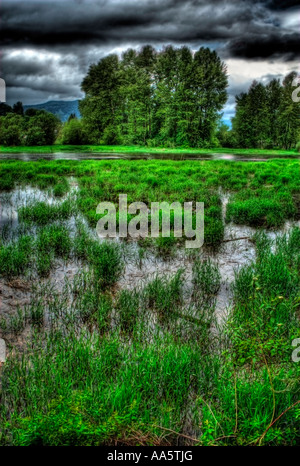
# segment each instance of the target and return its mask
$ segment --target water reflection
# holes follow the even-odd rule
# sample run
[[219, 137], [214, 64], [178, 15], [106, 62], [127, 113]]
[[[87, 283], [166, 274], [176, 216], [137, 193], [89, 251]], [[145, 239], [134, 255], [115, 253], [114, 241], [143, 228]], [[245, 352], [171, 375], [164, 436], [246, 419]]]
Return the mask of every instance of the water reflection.
[[205, 154], [189, 153], [126, 153], [109, 152], [105, 153], [72, 153], [59, 152], [55, 153], [44, 154], [40, 153], [0, 153], [0, 159], [7, 160], [33, 161], [42, 159], [47, 160], [128, 160], [175, 160], [179, 161], [184, 160], [214, 160], [237, 161], [261, 161], [261, 162], [269, 160], [273, 158], [289, 158], [300, 159], [298, 154], [286, 156], [259, 155], [254, 154], [250, 156], [246, 156], [227, 153], [209, 153]]

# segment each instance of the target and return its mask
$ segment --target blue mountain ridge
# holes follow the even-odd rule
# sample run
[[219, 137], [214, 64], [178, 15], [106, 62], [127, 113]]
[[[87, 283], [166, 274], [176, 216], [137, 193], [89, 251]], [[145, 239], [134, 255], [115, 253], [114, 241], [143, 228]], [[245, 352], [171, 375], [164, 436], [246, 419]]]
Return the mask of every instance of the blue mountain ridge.
[[71, 114], [75, 114], [77, 118], [81, 118], [79, 107], [79, 103], [78, 99], [73, 101], [49, 101], [44, 103], [38, 104], [28, 105], [24, 105], [24, 109], [25, 111], [30, 108], [32, 108], [40, 110], [44, 110], [51, 113], [55, 115], [63, 122], [67, 121]]

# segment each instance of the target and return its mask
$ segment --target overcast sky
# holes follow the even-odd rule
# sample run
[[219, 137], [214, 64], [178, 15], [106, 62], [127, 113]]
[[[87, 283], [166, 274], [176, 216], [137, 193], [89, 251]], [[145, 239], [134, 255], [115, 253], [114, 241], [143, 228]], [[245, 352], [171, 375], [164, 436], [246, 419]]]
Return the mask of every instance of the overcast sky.
[[234, 96], [249, 87], [253, 79], [266, 82], [275, 77], [281, 78], [292, 70], [299, 72], [300, 44], [300, 9], [299, 0], [220, 0], [213, 1], [189, 0], [27, 0], [1, 0], [0, 6], [1, 48], [0, 75], [7, 82], [7, 101], [10, 105], [20, 99], [25, 104], [41, 103], [50, 100], [72, 100], [81, 98], [80, 84], [90, 65], [109, 53], [120, 53], [129, 47], [138, 48], [144, 44], [151, 44], [158, 48], [171, 44], [178, 46], [187, 45], [196, 50], [201, 46], [207, 46], [217, 51], [227, 65], [229, 77], [229, 97], [224, 114], [224, 120], [228, 121], [234, 112]]

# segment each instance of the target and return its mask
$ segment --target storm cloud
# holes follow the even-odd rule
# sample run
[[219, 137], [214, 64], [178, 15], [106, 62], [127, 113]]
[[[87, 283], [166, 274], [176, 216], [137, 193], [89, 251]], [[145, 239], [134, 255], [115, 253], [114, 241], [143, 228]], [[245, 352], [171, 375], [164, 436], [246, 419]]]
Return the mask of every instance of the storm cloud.
[[[52, 99], [71, 99], [83, 97], [79, 86], [90, 64], [110, 53], [120, 53], [129, 47], [137, 48], [145, 44], [151, 44], [159, 49], [168, 44], [187, 45], [195, 50], [202, 46], [207, 46], [217, 51], [228, 66], [230, 78], [229, 104], [232, 108], [234, 88], [243, 86], [237, 75], [239, 62], [252, 63], [251, 75], [257, 79], [267, 75], [281, 75], [297, 67], [296, 60], [300, 58], [298, 21], [300, 10], [298, 1], [262, 0], [218, 0], [210, 2], [199, 0], [180, 1], [176, 0], [65, 0], [55, 1], [29, 0], [25, 2], [18, 0], [2, 0], [0, 8], [1, 20], [1, 40], [2, 56], [0, 66], [0, 75], [7, 81], [9, 102], [17, 98], [25, 103], [34, 103]], [[263, 76], [260, 70], [262, 61], [265, 65]], [[274, 62], [282, 66], [274, 68]]]
[[194, 43], [200, 41], [222, 41], [245, 37], [249, 34], [282, 34], [278, 29], [276, 17], [272, 18], [273, 13], [266, 7], [270, 3], [270, 10], [275, 7], [274, 2], [252, 2], [248, 1], [224, 0], [210, 2], [193, 0], [181, 1], [172, 0], [130, 1], [117, 1], [83, 0], [79, 2], [74, 0], [46, 1], [36, 1], [30, 0], [25, 3], [17, 0], [3, 0], [1, 10], [2, 34], [1, 45], [39, 46], [49, 46], [54, 47], [67, 45], [90, 44], [96, 44], [100, 46], [106, 44], [116, 45], [125, 40], [136, 44], [169, 42], [180, 43]]

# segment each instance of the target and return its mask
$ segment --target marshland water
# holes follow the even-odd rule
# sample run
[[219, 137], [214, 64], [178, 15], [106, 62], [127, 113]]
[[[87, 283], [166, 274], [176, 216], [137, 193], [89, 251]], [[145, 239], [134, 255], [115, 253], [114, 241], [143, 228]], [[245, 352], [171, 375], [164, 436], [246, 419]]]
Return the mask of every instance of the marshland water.
[[[152, 250], [146, 250], [139, 246], [137, 242], [131, 240], [127, 242], [118, 239], [114, 240], [121, 244], [122, 256], [124, 263], [124, 269], [122, 275], [115, 286], [115, 290], [141, 288], [158, 276], [164, 276], [170, 278], [176, 274], [180, 269], [184, 269], [184, 278], [187, 300], [189, 290], [192, 286], [192, 273], [193, 259], [200, 258], [204, 261], [210, 259], [218, 266], [221, 278], [220, 288], [217, 294], [215, 312], [219, 319], [226, 318], [231, 299], [231, 288], [236, 272], [243, 266], [250, 263], [255, 259], [255, 247], [253, 238], [257, 232], [257, 228], [229, 223], [225, 224], [226, 208], [231, 194], [220, 191], [220, 195], [222, 202], [222, 215], [225, 226], [223, 243], [217, 248], [204, 247], [199, 251], [188, 250], [178, 243], [167, 255], [160, 255]], [[78, 184], [75, 178], [68, 178], [70, 192], [61, 199], [55, 199], [50, 190], [43, 190], [29, 186], [16, 188], [11, 193], [0, 193], [0, 226], [2, 237], [7, 240], [10, 234], [12, 238], [22, 233], [22, 224], [19, 220], [18, 215], [19, 209], [38, 202], [44, 202], [49, 205], [59, 204], [68, 197], [75, 199], [78, 188]], [[0, 316], [14, 315], [21, 306], [30, 305], [32, 285], [35, 281], [40, 283], [41, 278], [29, 273], [29, 276], [16, 279], [0, 279], [0, 291], [1, 297]], [[48, 282], [57, 289], [61, 289], [65, 279], [73, 278], [84, 265], [75, 260], [67, 261], [57, 260], [50, 272], [49, 277], [42, 280]], [[85, 223], [85, 219], [81, 214], [71, 216], [67, 223], [74, 237], [76, 229], [76, 219]], [[287, 221], [277, 233], [288, 233], [290, 229], [300, 225], [300, 221]], [[276, 238], [276, 231], [259, 229], [270, 238]], [[97, 233], [86, 225], [91, 236], [97, 238]], [[35, 235], [34, 227], [29, 234]]]
[[[1, 152], [1, 159], [6, 160], [35, 161], [43, 159], [46, 160], [108, 160], [186, 160], [220, 160], [236, 162], [249, 162], [260, 161], [262, 162], [273, 159], [273, 156], [255, 154], [246, 156], [227, 153], [204, 153], [200, 154], [186, 153], [153, 153], [149, 152], [139, 153], [130, 152], [124, 153], [113, 152], [89, 153], [56, 152], [52, 153], [9, 153]], [[289, 158], [298, 159], [300, 155], [296, 154], [293, 156], [289, 156]], [[287, 159], [286, 155], [281, 156], [277, 154], [276, 158]]]
[[[29, 418], [36, 412], [28, 393], [39, 392], [41, 406], [53, 397], [91, 395], [95, 406], [106, 396], [104, 421], [118, 409], [129, 415], [122, 428], [117, 421], [110, 438], [99, 434], [100, 442], [110, 442], [121, 428], [123, 444], [130, 444], [128, 426], [132, 424], [143, 444], [166, 444], [173, 441], [167, 429], [174, 431], [179, 444], [194, 444], [196, 436], [201, 444], [212, 444], [223, 435], [239, 443], [246, 433], [247, 442], [261, 437], [272, 416], [273, 400], [265, 373], [264, 360], [275, 369], [272, 385], [282, 382], [282, 374], [276, 379], [277, 369], [295, 371], [287, 377], [286, 393], [278, 396], [278, 411], [297, 396], [298, 366], [290, 364], [290, 340], [299, 333], [298, 303], [299, 289], [299, 163], [295, 160], [261, 162], [225, 160], [184, 160], [175, 162], [163, 160], [85, 160], [37, 160], [33, 158], [2, 161], [3, 186], [0, 195], [1, 248], [0, 253], [0, 337], [7, 342], [7, 361], [1, 370], [6, 410], [3, 416], [7, 417], [21, 396]], [[204, 199], [207, 211], [205, 229], [208, 240], [201, 249], [189, 250], [178, 240], [101, 240], [97, 237], [95, 209], [99, 200], [116, 200], [119, 192], [127, 192], [130, 200], [177, 200]], [[236, 389], [232, 377], [233, 372], [240, 395], [239, 408], [244, 417], [251, 420], [253, 409], [261, 410], [258, 420], [259, 429], [253, 434], [252, 424], [236, 427]], [[255, 394], [263, 380], [267, 401], [258, 399]], [[23, 374], [24, 386], [14, 383], [14, 374]], [[12, 421], [11, 432], [20, 435], [20, 427]], [[101, 385], [103, 393], [89, 389], [95, 383]], [[223, 407], [228, 403], [233, 407], [232, 420], [227, 419], [230, 409]], [[28, 425], [23, 432], [31, 435], [32, 428]], [[140, 415], [144, 422], [138, 427], [136, 423]], [[98, 362], [91, 368], [89, 358]], [[252, 393], [249, 405], [245, 394]], [[290, 433], [292, 442], [298, 435]], [[154, 418], [160, 427], [153, 427]], [[22, 354], [26, 363], [19, 362]], [[265, 408], [270, 415], [266, 421]], [[114, 385], [115, 395], [109, 390]], [[221, 416], [227, 410], [226, 419]]]

